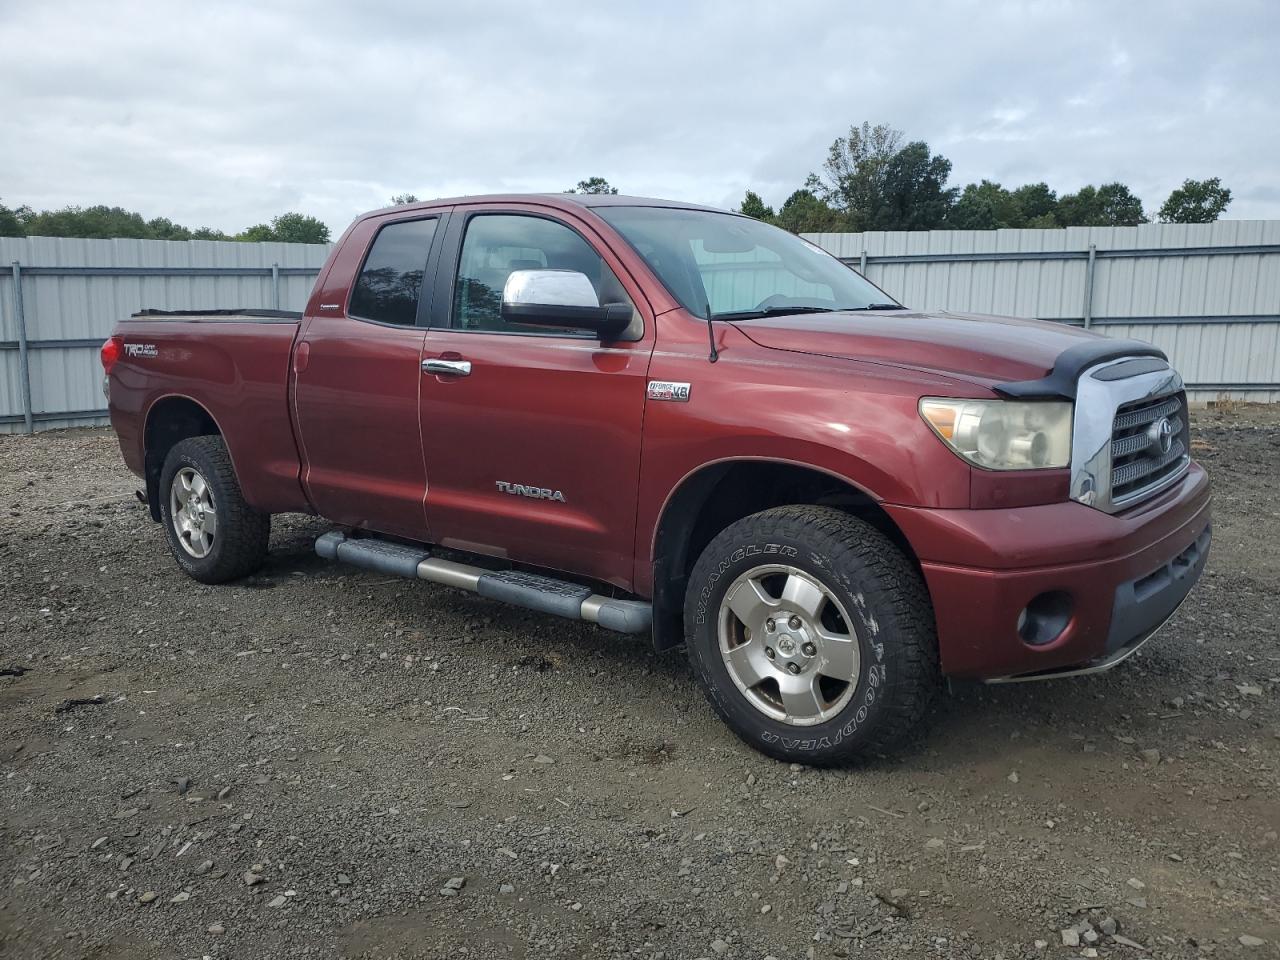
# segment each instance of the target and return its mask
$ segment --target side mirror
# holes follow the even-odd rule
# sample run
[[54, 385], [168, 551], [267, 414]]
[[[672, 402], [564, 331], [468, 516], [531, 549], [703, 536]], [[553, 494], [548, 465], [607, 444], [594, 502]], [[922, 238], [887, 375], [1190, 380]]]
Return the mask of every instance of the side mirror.
[[594, 332], [603, 338], [617, 336], [630, 324], [633, 310], [629, 304], [619, 303], [601, 305], [590, 281], [585, 274], [574, 270], [537, 269], [512, 271], [504, 284], [501, 317], [508, 322], [557, 327], [583, 328]]

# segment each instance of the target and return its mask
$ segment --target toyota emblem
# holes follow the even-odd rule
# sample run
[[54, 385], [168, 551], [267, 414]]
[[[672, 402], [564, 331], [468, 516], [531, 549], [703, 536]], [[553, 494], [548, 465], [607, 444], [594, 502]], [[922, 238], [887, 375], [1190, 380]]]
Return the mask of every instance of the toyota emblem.
[[1172, 447], [1173, 441], [1173, 427], [1168, 417], [1163, 417], [1152, 424], [1148, 431], [1149, 447], [1158, 451], [1163, 455], [1168, 454]]

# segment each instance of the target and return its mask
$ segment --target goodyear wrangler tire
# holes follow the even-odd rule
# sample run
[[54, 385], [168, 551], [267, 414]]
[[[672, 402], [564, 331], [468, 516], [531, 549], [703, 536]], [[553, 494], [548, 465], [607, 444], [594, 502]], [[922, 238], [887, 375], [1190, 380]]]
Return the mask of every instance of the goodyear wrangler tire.
[[226, 445], [221, 436], [198, 436], [179, 441], [168, 453], [160, 475], [160, 501], [162, 522], [170, 550], [181, 569], [194, 579], [207, 584], [217, 584], [247, 576], [260, 568], [267, 554], [271, 515], [255, 510], [245, 502]]
[[915, 567], [889, 539], [865, 522], [832, 507], [790, 506], [767, 510], [731, 524], [708, 545], [694, 566], [686, 598], [685, 629], [688, 653], [703, 690], [716, 711], [744, 742], [777, 759], [816, 765], [837, 765], [861, 756], [882, 754], [919, 726], [938, 681], [934, 617], [926, 590]]

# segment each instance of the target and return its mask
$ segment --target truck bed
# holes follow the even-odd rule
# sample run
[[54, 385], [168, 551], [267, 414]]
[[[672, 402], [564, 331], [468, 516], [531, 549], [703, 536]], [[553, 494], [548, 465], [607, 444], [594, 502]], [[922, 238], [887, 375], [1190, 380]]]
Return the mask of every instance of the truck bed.
[[218, 430], [226, 440], [247, 502], [265, 512], [285, 512], [309, 509], [299, 481], [300, 459], [289, 414], [290, 361], [302, 314], [290, 311], [245, 309], [192, 311], [143, 310], [118, 324], [114, 334], [121, 342], [121, 353], [111, 385], [111, 415], [127, 464], [141, 474], [158, 466], [144, 462], [147, 423], [153, 412], [187, 404], [213, 412]]

